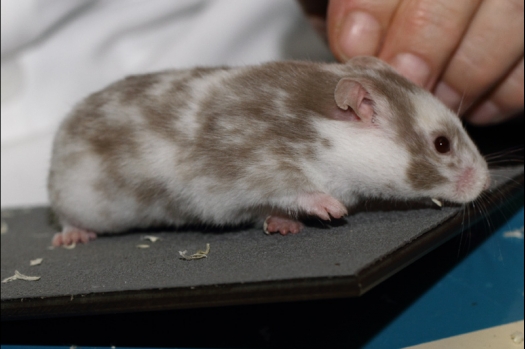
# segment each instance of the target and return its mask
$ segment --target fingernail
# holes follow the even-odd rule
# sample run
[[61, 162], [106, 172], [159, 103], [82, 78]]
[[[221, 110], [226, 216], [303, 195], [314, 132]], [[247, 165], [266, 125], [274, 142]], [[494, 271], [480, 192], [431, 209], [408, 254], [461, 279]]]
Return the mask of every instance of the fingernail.
[[500, 108], [496, 104], [491, 101], [487, 101], [482, 104], [473, 111], [468, 118], [469, 121], [474, 124], [489, 124], [496, 123], [503, 119]]
[[439, 82], [435, 89], [435, 96], [439, 99], [447, 106], [452, 110], [457, 113], [463, 112], [461, 110], [457, 110], [461, 102], [462, 96], [447, 84], [443, 82]]
[[425, 86], [430, 78], [430, 69], [426, 62], [422, 59], [415, 55], [410, 53], [404, 53], [396, 55], [392, 62], [393, 67], [401, 74], [420, 86]]
[[358, 11], [359, 12], [351, 12], [344, 20], [338, 41], [340, 54], [345, 61], [352, 57], [360, 55], [375, 55], [377, 52], [381, 35], [381, 27], [379, 23], [374, 17], [367, 13]]

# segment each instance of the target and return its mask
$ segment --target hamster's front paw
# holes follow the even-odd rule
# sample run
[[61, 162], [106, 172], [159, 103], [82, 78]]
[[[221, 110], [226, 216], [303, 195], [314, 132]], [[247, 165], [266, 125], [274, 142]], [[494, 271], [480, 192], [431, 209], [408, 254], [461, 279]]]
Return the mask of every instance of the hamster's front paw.
[[327, 194], [321, 193], [310, 193], [301, 195], [298, 200], [299, 205], [306, 213], [310, 215], [314, 215], [324, 220], [329, 220], [332, 218], [338, 219], [348, 214], [346, 207], [340, 202], [338, 200]]
[[96, 233], [89, 231], [69, 226], [65, 226], [61, 232], [55, 234], [52, 240], [52, 245], [55, 246], [69, 245], [78, 243], [83, 242], [81, 243], [86, 243], [92, 240], [96, 239], [97, 235]]
[[265, 234], [279, 233], [282, 235], [287, 235], [288, 233], [295, 234], [302, 230], [304, 225], [300, 222], [291, 218], [280, 216], [273, 216], [268, 216], [264, 222], [264, 230]]

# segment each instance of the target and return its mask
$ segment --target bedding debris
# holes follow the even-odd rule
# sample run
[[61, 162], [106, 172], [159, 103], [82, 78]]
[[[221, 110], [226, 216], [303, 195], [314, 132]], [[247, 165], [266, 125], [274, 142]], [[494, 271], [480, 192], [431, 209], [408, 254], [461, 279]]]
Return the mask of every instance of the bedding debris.
[[434, 202], [437, 206], [442, 207], [443, 207], [443, 203], [439, 200], [434, 198], [432, 198], [432, 202]]
[[179, 255], [180, 254], [182, 258], [180, 259], [188, 260], [192, 260], [206, 258], [210, 250], [210, 245], [208, 242], [206, 245], [206, 250], [204, 251], [200, 250], [195, 253], [195, 254], [188, 256], [186, 255], [187, 251], [179, 251]]
[[155, 242], [161, 239], [162, 238], [155, 236], [147, 235], [140, 238], [143, 240], [148, 240], [152, 242]]
[[39, 280], [42, 277], [38, 276], [28, 276], [20, 273], [16, 270], [15, 269], [15, 273], [13, 276], [6, 278], [3, 281], [2, 279], [2, 283], [5, 283], [16, 280], [35, 281]]
[[36, 258], [38, 259], [34, 259], [30, 261], [30, 266], [34, 266], [39, 265], [42, 263], [43, 259], [44, 258]]

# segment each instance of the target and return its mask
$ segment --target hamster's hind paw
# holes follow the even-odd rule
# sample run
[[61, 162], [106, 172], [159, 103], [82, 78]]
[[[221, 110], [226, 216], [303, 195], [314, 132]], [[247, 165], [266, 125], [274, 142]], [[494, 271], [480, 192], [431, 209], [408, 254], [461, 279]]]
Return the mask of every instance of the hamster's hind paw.
[[287, 235], [288, 233], [295, 234], [302, 230], [304, 226], [301, 222], [294, 220], [290, 218], [278, 216], [268, 216], [264, 222], [264, 231], [267, 235], [279, 232], [282, 235]]
[[96, 233], [89, 231], [73, 227], [68, 226], [63, 228], [62, 232], [55, 234], [52, 240], [52, 245], [55, 246], [69, 245], [79, 243], [86, 243], [92, 240], [96, 239], [97, 235]]

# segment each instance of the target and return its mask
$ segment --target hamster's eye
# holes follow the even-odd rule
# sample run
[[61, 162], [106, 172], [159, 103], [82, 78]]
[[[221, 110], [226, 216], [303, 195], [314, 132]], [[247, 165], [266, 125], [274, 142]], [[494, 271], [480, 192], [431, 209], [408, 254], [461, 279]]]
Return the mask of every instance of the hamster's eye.
[[435, 147], [438, 152], [444, 154], [449, 152], [450, 150], [450, 143], [447, 137], [443, 136], [440, 136], [436, 138], [434, 142]]

